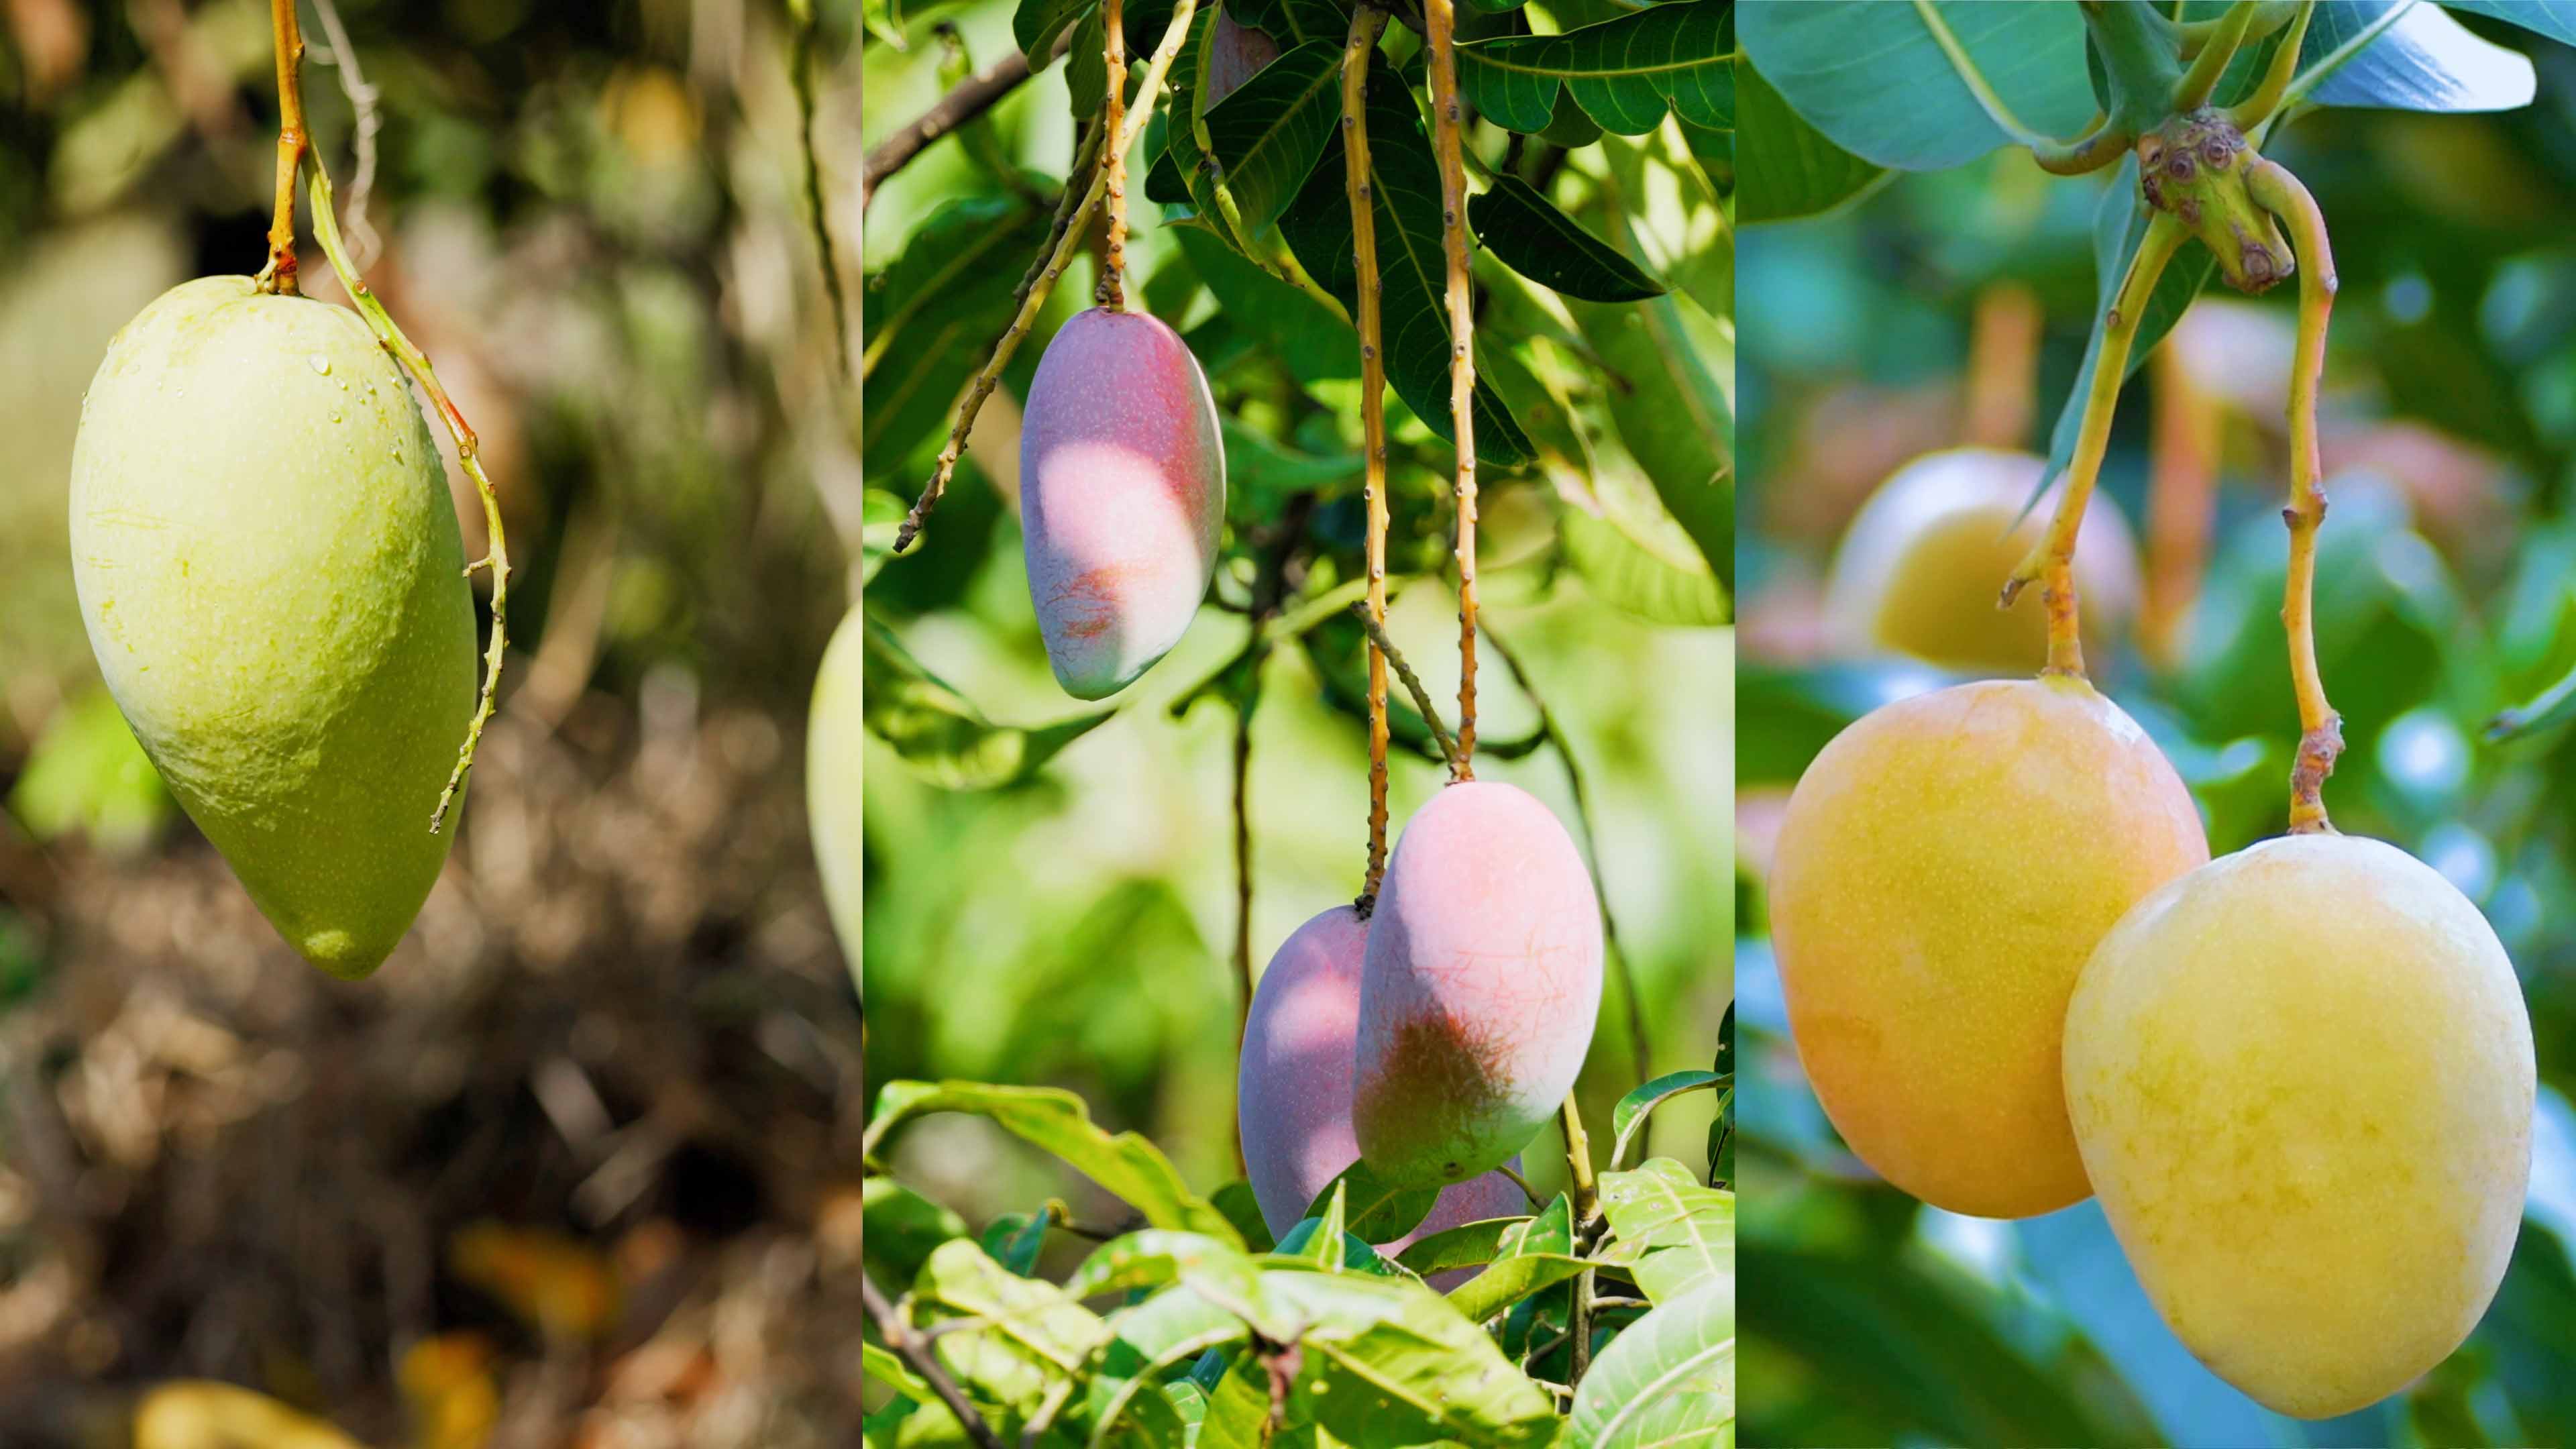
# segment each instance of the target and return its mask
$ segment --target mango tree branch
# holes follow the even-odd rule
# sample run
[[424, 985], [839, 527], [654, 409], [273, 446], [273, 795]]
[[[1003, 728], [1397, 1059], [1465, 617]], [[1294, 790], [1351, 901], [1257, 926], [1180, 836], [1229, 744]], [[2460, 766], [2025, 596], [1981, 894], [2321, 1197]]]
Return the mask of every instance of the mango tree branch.
[[382, 346], [404, 366], [439, 413], [456, 445], [460, 465], [475, 485], [485, 514], [490, 546], [486, 557], [465, 566], [468, 577], [477, 567], [492, 570], [492, 622], [486, 651], [484, 683], [450, 776], [440, 794], [429, 823], [431, 834], [439, 831], [474, 762], [482, 734], [494, 712], [498, 682], [504, 665], [509, 564], [497, 494], [479, 459], [479, 440], [439, 381], [428, 358], [400, 330], [350, 260], [337, 225], [329, 177], [317, 155], [310, 184], [310, 203], [318, 242], [342, 284]]
[[2049, 530], [2003, 585], [2000, 604], [2008, 608], [2027, 584], [2040, 579], [2048, 615], [2047, 673], [2084, 677], [2073, 569], [2075, 542], [2107, 448], [2109, 429], [2142, 313], [2162, 272], [2189, 233], [2184, 223], [2161, 211], [2151, 221], [2107, 315], [2078, 437]]
[[2273, 117], [2287, 93], [2296, 73], [2305, 33], [2313, 14], [2313, 0], [2296, 6], [2296, 22], [2276, 51], [2257, 89], [2227, 111], [2228, 117], [2240, 132], [2250, 132]]
[[2313, 197], [2293, 173], [2276, 162], [2259, 158], [2248, 168], [2248, 195], [2285, 221], [2299, 254], [2301, 287], [2296, 356], [2288, 403], [2292, 474], [2289, 506], [2282, 511], [2291, 537], [2283, 613], [2302, 734], [2294, 771], [2288, 828], [2293, 834], [2331, 831], [2320, 790], [2342, 748], [2341, 721], [2327, 701], [2317, 662], [2313, 630], [2314, 538], [2328, 508], [2321, 485], [2316, 412], [2330, 311], [2338, 286], [2325, 220]]
[[294, 224], [295, 185], [298, 168], [309, 144], [300, 83], [300, 64], [303, 52], [295, 0], [270, 0], [280, 113], [275, 175], [273, 215], [266, 262], [255, 279], [260, 292], [288, 296], [300, 295], [296, 275], [297, 263]]
[[[959, 403], [956, 421], [935, 465], [933, 475], [899, 529], [891, 551], [899, 555], [911, 546], [946, 490], [983, 402], [999, 384], [1002, 372], [1028, 334], [1040, 309], [1081, 243], [1087, 221], [1104, 199], [1108, 168], [1104, 152], [1103, 163], [1091, 172], [1089, 183], [1071, 209], [1062, 211], [1043, 262], [1023, 281], [1021, 299], [1014, 317]], [[1115, 135], [1104, 134], [1102, 144], [1121, 152], [1132, 146], [1153, 111], [1167, 72], [1186, 35], [1197, 0], [1179, 0], [1138, 90], [1139, 105], [1127, 113]], [[1074, 182], [1068, 177], [1068, 196]]]
[[2239, 0], [2221, 17], [2188, 71], [2182, 76], [2173, 93], [2172, 108], [2177, 111], [2191, 111], [2207, 104], [2217, 85], [2243, 43], [2256, 7], [2256, 0]]
[[1368, 675], [1370, 798], [1368, 858], [1363, 890], [1354, 907], [1363, 920], [1371, 915], [1385, 870], [1388, 790], [1387, 653], [1380, 643], [1386, 611], [1386, 541], [1390, 515], [1386, 498], [1386, 437], [1378, 262], [1375, 243], [1372, 172], [1365, 115], [1366, 86], [1370, 62], [1387, 21], [1387, 12], [1363, 3], [1354, 9], [1340, 66], [1346, 193], [1352, 218], [1356, 272], [1357, 327], [1361, 350], [1367, 590], [1364, 613], [1373, 626]]
[[[1027, 55], [1016, 49], [983, 71], [960, 82], [917, 119], [888, 136], [867, 152], [862, 163], [862, 211], [869, 204], [879, 183], [904, 167], [932, 142], [981, 116], [1033, 75]], [[1070, 30], [1049, 57], [1049, 64], [1070, 45]]]
[[2134, 137], [2104, 117], [2098, 117], [2095, 124], [2078, 140], [2062, 142], [2036, 136], [2024, 142], [2039, 166], [2052, 174], [2064, 175], [2086, 174], [2112, 165], [2123, 155]]
[[928, 1342], [886, 1298], [863, 1269], [862, 1292], [864, 1308], [886, 1346], [902, 1357], [926, 1383], [979, 1449], [1002, 1449], [1001, 1439], [965, 1397], [932, 1350]]
[[1455, 556], [1459, 577], [1460, 662], [1458, 752], [1452, 764], [1453, 780], [1472, 780], [1476, 725], [1476, 555], [1477, 487], [1473, 407], [1475, 375], [1473, 353], [1474, 311], [1467, 231], [1463, 139], [1465, 124], [1457, 84], [1452, 0], [1423, 0], [1429, 52], [1429, 86], [1434, 105], [1433, 134], [1442, 187], [1446, 299], [1451, 345], [1451, 409], [1456, 458], [1453, 492], [1456, 517]]

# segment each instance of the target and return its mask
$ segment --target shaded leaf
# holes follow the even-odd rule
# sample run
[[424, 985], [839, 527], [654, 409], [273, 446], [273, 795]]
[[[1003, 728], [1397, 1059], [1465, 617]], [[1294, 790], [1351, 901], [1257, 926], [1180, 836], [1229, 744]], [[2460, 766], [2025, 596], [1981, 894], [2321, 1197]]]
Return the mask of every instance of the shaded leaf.
[[921, 666], [881, 622], [867, 618], [863, 680], [864, 716], [869, 731], [887, 742], [907, 765], [932, 783], [948, 789], [981, 790], [1014, 783], [1034, 775], [1061, 749], [1113, 716], [1112, 708], [1039, 728], [1019, 728], [994, 724], [958, 692]]
[[1466, 100], [1497, 124], [1519, 132], [1539, 132], [1551, 125], [1560, 89], [1569, 94], [1586, 115], [1610, 132], [1636, 136], [1654, 129], [1669, 111], [1686, 123], [1714, 130], [1734, 126], [1733, 58], [1722, 34], [1730, 6], [1700, 0], [1696, 3], [1660, 4], [1611, 20], [1554, 35], [1507, 36], [1461, 44], [1456, 48], [1459, 87]]
[[1594, 237], [1523, 180], [1502, 175], [1489, 190], [1471, 199], [1467, 208], [1477, 236], [1487, 251], [1518, 273], [1567, 296], [1603, 303], [1628, 302], [1664, 294], [1666, 287], [1605, 242]]

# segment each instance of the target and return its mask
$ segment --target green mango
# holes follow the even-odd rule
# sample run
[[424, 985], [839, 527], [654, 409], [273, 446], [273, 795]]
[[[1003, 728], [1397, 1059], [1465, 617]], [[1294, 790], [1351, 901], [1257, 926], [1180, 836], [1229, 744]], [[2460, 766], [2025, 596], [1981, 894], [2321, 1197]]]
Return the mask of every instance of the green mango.
[[861, 609], [853, 606], [835, 633], [820, 665], [809, 712], [807, 754], [807, 797], [810, 834], [830, 916], [853, 979], [859, 979], [862, 955], [863, 843], [863, 683], [866, 627]]
[[476, 702], [475, 622], [459, 532], [438, 454], [405, 378], [354, 311], [305, 298], [262, 295], [245, 276], [190, 280], [152, 302], [114, 337], [87, 394], [72, 466], [69, 530], [76, 586], [90, 642], [109, 689], [162, 778], [284, 938], [320, 969], [351, 980], [372, 973], [408, 930], [444, 862], [457, 817], [434, 835], [429, 822]]

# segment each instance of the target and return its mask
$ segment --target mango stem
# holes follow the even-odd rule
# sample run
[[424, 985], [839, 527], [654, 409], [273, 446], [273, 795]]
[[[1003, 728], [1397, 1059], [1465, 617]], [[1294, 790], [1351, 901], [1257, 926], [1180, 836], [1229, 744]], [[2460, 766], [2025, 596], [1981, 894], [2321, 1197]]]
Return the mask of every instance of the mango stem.
[[2145, 307], [2162, 272], [2189, 232], [2184, 224], [2161, 211], [2150, 222], [2138, 250], [2106, 316], [2078, 436], [2054, 516], [2044, 537], [2014, 570], [2001, 591], [2000, 604], [2008, 608], [2028, 582], [2041, 580], [2049, 630], [2045, 673], [2085, 678], [2079, 631], [2079, 610], [2073, 574], [2074, 550], [2086, 506], [2097, 481], [2128, 359]]
[[[1095, 304], [1110, 311], [1125, 311], [1123, 270], [1127, 225], [1125, 190], [1125, 146], [1114, 144], [1104, 157], [1106, 232], [1103, 266], [1094, 293]], [[1105, 89], [1101, 127], [1103, 134], [1116, 140], [1122, 132], [1127, 62], [1125, 54], [1121, 0], [1103, 0]]]
[[1446, 295], [1451, 351], [1451, 409], [1456, 461], [1453, 490], [1456, 515], [1455, 559], [1459, 577], [1460, 661], [1458, 751], [1452, 762], [1452, 781], [1472, 781], [1476, 726], [1476, 536], [1478, 494], [1473, 423], [1475, 372], [1473, 353], [1474, 312], [1465, 210], [1466, 192], [1463, 156], [1463, 106], [1456, 81], [1453, 0], [1424, 0], [1435, 150], [1441, 177]]
[[300, 64], [304, 49], [294, 0], [270, 0], [280, 114], [275, 173], [273, 217], [268, 237], [268, 259], [254, 280], [260, 292], [285, 296], [299, 296], [294, 218], [295, 185], [298, 168], [309, 144], [300, 83]]

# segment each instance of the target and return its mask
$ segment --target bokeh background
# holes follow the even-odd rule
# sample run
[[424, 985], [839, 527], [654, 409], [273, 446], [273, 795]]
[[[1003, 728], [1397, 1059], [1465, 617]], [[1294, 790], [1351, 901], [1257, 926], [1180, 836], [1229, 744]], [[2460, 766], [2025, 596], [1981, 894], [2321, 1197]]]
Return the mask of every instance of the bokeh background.
[[[805, 198], [791, 12], [770, 0], [542, 5], [519, 0], [342, 0], [338, 11], [380, 116], [361, 265], [479, 430], [509, 525], [512, 655], [451, 862], [410, 939], [370, 983], [329, 981], [283, 946], [161, 789], [98, 687], [72, 591], [64, 534], [66, 479], [82, 392], [112, 330], [173, 282], [261, 265], [276, 117], [267, 5], [254, 0], [15, 0], [0, 9], [0, 884], [0, 1443], [122, 1445], [136, 1394], [173, 1379], [216, 1378], [258, 1389], [372, 1444], [824, 1445], [855, 1439], [858, 1405], [858, 992], [829, 928], [806, 841], [801, 785], [806, 699], [856, 554], [855, 404], [841, 384]], [[857, 226], [855, 7], [824, 5], [812, 41], [825, 195], [849, 257]], [[355, 114], [329, 34], [305, 5], [307, 107], [359, 248]], [[472, 556], [483, 516], [451, 466]], [[307, 245], [306, 289], [335, 296], [328, 265]], [[851, 489], [844, 539], [830, 488]]]
[[[2018, 1224], [1967, 1219], [1924, 1207], [1879, 1181], [1838, 1142], [1799, 1071], [1763, 929], [1762, 874], [1788, 787], [1835, 730], [1872, 707], [1958, 676], [1851, 642], [1825, 606], [1831, 554], [1854, 510], [1908, 459], [1962, 442], [2002, 389], [2037, 389], [2008, 440], [2039, 453], [2071, 387], [2096, 306], [2090, 228], [2102, 181], [2050, 179], [2016, 151], [1952, 171], [1892, 179], [1829, 217], [1751, 228], [1740, 239], [1746, 468], [1741, 517], [1739, 956], [1744, 1048], [1744, 1443], [2532, 1444], [2576, 1442], [2576, 900], [2576, 750], [2562, 721], [2489, 743], [2487, 722], [2544, 694], [2576, 660], [2576, 54], [2499, 25], [2480, 32], [2534, 56], [2539, 103], [2496, 116], [2328, 110], [2289, 122], [2270, 149], [2308, 181], [2329, 219], [2340, 277], [2322, 409], [2329, 496], [2316, 598], [2322, 667], [2349, 744], [2327, 794], [2339, 828], [2393, 840], [2431, 863], [2483, 907], [2512, 954], [2532, 1010], [2542, 1083], [2531, 1193], [2518, 1249], [2496, 1304], [2464, 1350], [2401, 1396], [2347, 1418], [2306, 1425], [2263, 1410], [2199, 1366], [2154, 1316], [2093, 1203]], [[2283, 419], [2296, 289], [2254, 302], [2213, 289], [2125, 392], [2088, 535], [2116, 507], [2141, 541], [2146, 577], [2177, 579], [2109, 649], [2087, 648], [2096, 679], [2158, 738], [2204, 806], [2216, 854], [2280, 830], [2296, 725], [2278, 621], [2288, 469]], [[2154, 492], [2185, 503], [2155, 522]]]
[[[1305, 530], [1291, 596], [1320, 597], [1354, 576], [1362, 529], [1355, 341], [1328, 315], [1296, 331], [1211, 294], [1209, 280], [1242, 286], [1207, 237], [1160, 223], [1130, 165], [1129, 297], [1179, 327], [1203, 363], [1228, 426], [1232, 532], [1211, 602], [1175, 651], [1104, 709], [1067, 698], [1051, 677], [1028, 597], [1018, 520], [1018, 407], [1048, 335], [1090, 301], [1097, 258], [1079, 253], [982, 413], [964, 463], [916, 553], [869, 561], [868, 619], [1010, 740], [1002, 768], [960, 768], [962, 733], [868, 737], [866, 804], [867, 1079], [957, 1078], [1074, 1088], [1103, 1125], [1151, 1137], [1202, 1193], [1240, 1176], [1234, 1148], [1238, 927], [1256, 970], [1300, 922], [1358, 894], [1366, 859], [1368, 796], [1361, 634], [1342, 620], [1270, 652], [1249, 734], [1248, 807], [1253, 888], [1247, 927], [1236, 905], [1233, 758], [1254, 563], [1295, 519]], [[1635, 459], [1661, 439], [1706, 459], [1721, 445], [1666, 407], [1641, 434], [1592, 362], [1558, 378], [1599, 470], [1481, 469], [1480, 616], [1521, 661], [1573, 749], [1589, 793], [1591, 839], [1533, 705], [1489, 639], [1480, 651], [1478, 779], [1510, 781], [1544, 801], [1597, 863], [1636, 997], [1612, 980], [1579, 1092], [1597, 1154], [1618, 1097], [1655, 1073], [1709, 1067], [1730, 997], [1733, 636], [1715, 580], [1665, 518], [1692, 572], [1667, 566], [1574, 505], [1587, 488], [1646, 487]], [[919, 392], [952, 398], [1010, 314], [1008, 290], [1043, 236], [1046, 211], [1013, 199], [1015, 173], [1050, 201], [1074, 133], [1060, 64], [884, 182], [867, 210], [867, 483], [874, 540], [890, 534], [947, 435], [947, 408], [914, 411]], [[905, 1128], [888, 1155], [893, 1177], [975, 1228], [1064, 1198], [1079, 1222], [1113, 1222], [1124, 1210], [1079, 1177], [980, 1118], [942, 1115]], [[1420, 574], [1391, 608], [1389, 630], [1455, 724], [1456, 596], [1436, 572], [1447, 556], [1450, 450], [1389, 394], [1394, 571]], [[911, 48], [870, 45], [864, 130], [872, 145], [923, 112], [964, 69], [982, 70], [1012, 51], [1010, 4], [916, 7], [897, 20]], [[1717, 285], [1665, 299], [1708, 344], [1691, 361], [1732, 387], [1727, 229], [1661, 176], [1625, 194], [1629, 220], [1667, 277], [1694, 266]], [[991, 261], [994, 296], [953, 341], [907, 292], [907, 251], [971, 204], [1020, 221], [1028, 239]], [[1501, 269], [1480, 267], [1480, 341], [1574, 330], [1539, 318]], [[1703, 1092], [1656, 1113], [1651, 1150], [1704, 1165], [1713, 1103]], [[1558, 195], [1599, 235], [1621, 236], [1597, 156], [1569, 158]], [[1447, 771], [1399, 743], [1392, 766], [1390, 844]], [[1523, 1155], [1533, 1185], [1550, 1194], [1565, 1182], [1563, 1148], [1552, 1126]], [[911, 1281], [919, 1258], [890, 1230], [869, 1256], [889, 1294]], [[1021, 733], [1097, 719], [1040, 765], [1018, 767]], [[1058, 1233], [1037, 1271], [1058, 1278], [1092, 1245]], [[892, 1180], [872, 1179], [886, 1221], [916, 1205]], [[1513, 342], [1534, 373], [1581, 352]], [[911, 685], [872, 664], [871, 699]], [[1554, 8], [1565, 25], [1613, 13], [1578, 4]]]

